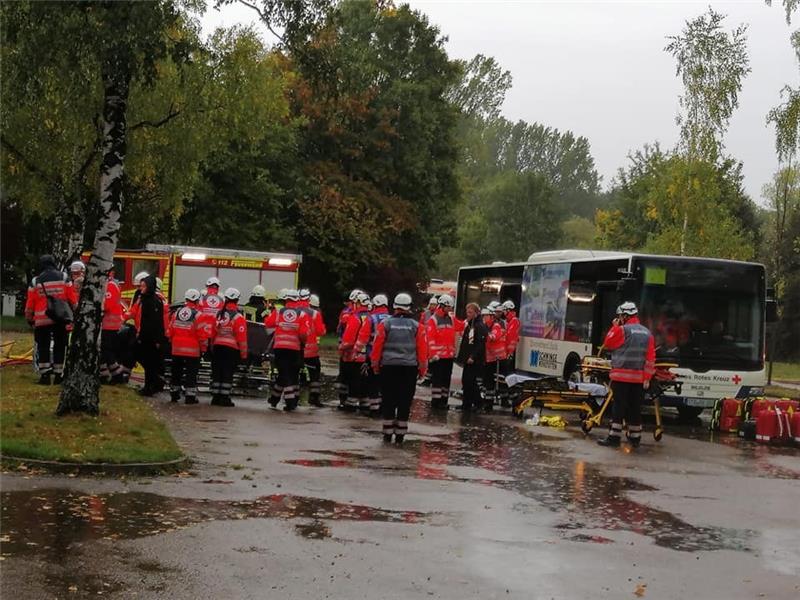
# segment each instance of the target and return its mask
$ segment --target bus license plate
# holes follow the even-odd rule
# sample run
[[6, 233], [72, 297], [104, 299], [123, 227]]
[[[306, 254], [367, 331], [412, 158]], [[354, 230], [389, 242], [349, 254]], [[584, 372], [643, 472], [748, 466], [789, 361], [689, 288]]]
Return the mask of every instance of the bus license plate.
[[685, 406], [698, 407], [705, 407], [709, 402], [708, 400], [701, 398], [685, 398]]

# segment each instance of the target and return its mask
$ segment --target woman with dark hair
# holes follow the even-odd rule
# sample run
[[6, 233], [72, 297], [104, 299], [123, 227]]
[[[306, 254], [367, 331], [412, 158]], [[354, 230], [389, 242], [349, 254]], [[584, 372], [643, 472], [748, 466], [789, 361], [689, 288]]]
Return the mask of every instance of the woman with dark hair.
[[139, 295], [137, 300], [138, 314], [136, 319], [137, 329], [137, 361], [143, 365], [145, 373], [145, 384], [139, 393], [144, 396], [152, 396], [164, 389], [164, 382], [160, 374], [163, 370], [162, 365], [163, 356], [162, 349], [166, 341], [165, 315], [164, 304], [156, 293], [156, 278], [152, 274], [142, 279], [139, 285]]

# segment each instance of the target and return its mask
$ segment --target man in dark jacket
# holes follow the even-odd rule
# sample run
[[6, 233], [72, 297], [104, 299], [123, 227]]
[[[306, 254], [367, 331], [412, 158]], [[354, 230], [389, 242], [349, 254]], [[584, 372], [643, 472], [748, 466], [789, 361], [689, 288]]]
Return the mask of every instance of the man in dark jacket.
[[462, 375], [462, 391], [463, 395], [462, 410], [466, 413], [480, 406], [480, 377], [482, 373], [485, 357], [485, 348], [487, 329], [480, 316], [480, 308], [476, 303], [471, 303], [466, 306], [466, 315], [467, 319], [456, 362], [463, 368]]
[[161, 377], [163, 355], [162, 348], [166, 341], [164, 306], [163, 302], [156, 293], [156, 279], [154, 275], [149, 275], [140, 282], [140, 294], [138, 300], [140, 304], [139, 327], [137, 338], [137, 358], [144, 368], [145, 374], [145, 385], [140, 391], [140, 395], [151, 396], [164, 389], [164, 383]]

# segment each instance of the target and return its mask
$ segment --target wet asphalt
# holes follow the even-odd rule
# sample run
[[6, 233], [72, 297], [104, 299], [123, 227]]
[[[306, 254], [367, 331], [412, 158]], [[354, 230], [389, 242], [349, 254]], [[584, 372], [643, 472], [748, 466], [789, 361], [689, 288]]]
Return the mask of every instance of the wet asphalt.
[[571, 424], [566, 430], [528, 426], [506, 414], [483, 415], [431, 414], [427, 388], [418, 388], [409, 435], [402, 447], [382, 443], [380, 421], [327, 408], [302, 407], [294, 414], [270, 409], [262, 399], [236, 399], [236, 408], [176, 405], [161, 397], [152, 401], [194, 463], [186, 471], [168, 476], [107, 479], [48, 475], [29, 471], [3, 473], [0, 574], [2, 598], [343, 598], [685, 598], [800, 598], [800, 449], [759, 445], [726, 435], [710, 434], [702, 421], [685, 426], [666, 416], [666, 433], [660, 444], [647, 434], [640, 449], [605, 449], [594, 443], [602, 431], [583, 437], [574, 415], [564, 414]]

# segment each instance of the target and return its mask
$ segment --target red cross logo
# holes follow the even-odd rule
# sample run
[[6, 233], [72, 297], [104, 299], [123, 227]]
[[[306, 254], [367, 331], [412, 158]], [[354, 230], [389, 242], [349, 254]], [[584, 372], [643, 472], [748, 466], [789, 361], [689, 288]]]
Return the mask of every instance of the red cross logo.
[[742, 381], [741, 377], [737, 374], [732, 377], [733, 384], [737, 385]]

